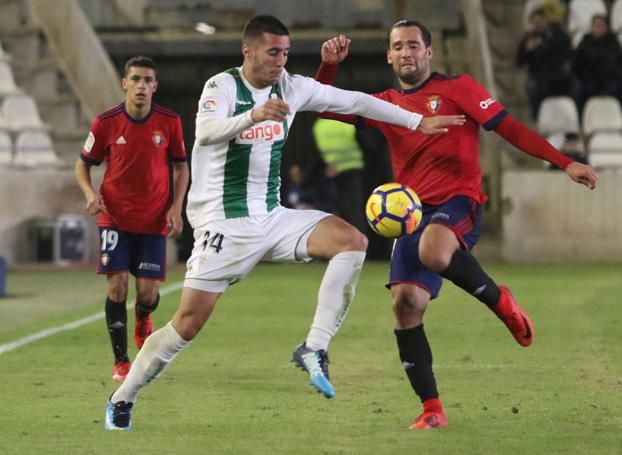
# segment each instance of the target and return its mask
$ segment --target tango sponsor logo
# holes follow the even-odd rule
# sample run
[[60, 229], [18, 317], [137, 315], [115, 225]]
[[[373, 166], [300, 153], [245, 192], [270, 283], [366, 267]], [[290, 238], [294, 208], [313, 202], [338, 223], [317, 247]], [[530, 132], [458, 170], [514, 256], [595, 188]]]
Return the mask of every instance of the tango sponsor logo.
[[242, 144], [252, 144], [257, 143], [270, 142], [284, 139], [284, 129], [281, 123], [272, 122], [268, 123], [265, 122], [258, 125], [255, 125], [239, 133], [236, 142]]

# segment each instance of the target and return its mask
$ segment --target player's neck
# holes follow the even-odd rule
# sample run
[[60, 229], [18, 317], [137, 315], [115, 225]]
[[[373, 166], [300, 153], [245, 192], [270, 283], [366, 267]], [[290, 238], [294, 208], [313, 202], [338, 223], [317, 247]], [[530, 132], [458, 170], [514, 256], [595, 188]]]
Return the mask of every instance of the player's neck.
[[125, 105], [125, 109], [128, 115], [133, 118], [137, 120], [141, 120], [145, 118], [149, 113], [151, 108], [151, 104], [139, 106], [129, 102], [126, 99]]

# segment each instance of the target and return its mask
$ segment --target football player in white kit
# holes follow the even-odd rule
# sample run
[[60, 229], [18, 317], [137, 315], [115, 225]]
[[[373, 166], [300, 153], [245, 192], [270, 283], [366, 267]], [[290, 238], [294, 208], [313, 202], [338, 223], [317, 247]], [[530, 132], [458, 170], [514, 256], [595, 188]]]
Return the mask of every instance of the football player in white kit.
[[131, 429], [131, 411], [140, 390], [157, 376], [195, 337], [207, 321], [218, 299], [228, 286], [241, 280], [261, 261], [282, 262], [305, 262], [317, 257], [329, 260], [319, 291], [316, 312], [308, 336], [294, 351], [292, 361], [310, 375], [311, 384], [328, 399], [336, 394], [329, 379], [327, 350], [329, 343], [344, 319], [353, 297], [366, 252], [367, 238], [355, 228], [336, 216], [316, 210], [293, 210], [281, 206], [279, 198], [281, 151], [297, 111], [333, 112], [365, 116], [429, 134], [445, 133], [448, 126], [464, 124], [463, 116], [443, 116], [426, 118], [359, 92], [346, 91], [321, 84], [311, 78], [290, 74], [284, 68], [289, 53], [290, 41], [288, 30], [279, 20], [271, 16], [255, 16], [245, 26], [242, 47], [243, 65], [218, 74], [207, 81], [200, 99], [196, 121], [196, 138], [192, 154], [192, 184], [188, 197], [187, 214], [194, 231], [194, 247], [189, 260], [179, 308], [170, 322], [147, 338], [124, 383], [111, 395], [106, 408], [105, 429], [126, 430]]

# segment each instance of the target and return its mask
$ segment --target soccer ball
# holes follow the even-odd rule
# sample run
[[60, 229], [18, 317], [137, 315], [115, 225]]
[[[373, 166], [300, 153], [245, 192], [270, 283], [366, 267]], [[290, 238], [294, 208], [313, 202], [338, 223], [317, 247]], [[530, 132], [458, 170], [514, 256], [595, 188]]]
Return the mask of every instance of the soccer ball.
[[416, 230], [422, 218], [422, 206], [419, 198], [413, 190], [406, 186], [399, 183], [386, 183], [375, 188], [369, 198], [366, 205], [366, 215], [368, 223], [374, 232], [383, 237], [394, 238], [410, 234]]

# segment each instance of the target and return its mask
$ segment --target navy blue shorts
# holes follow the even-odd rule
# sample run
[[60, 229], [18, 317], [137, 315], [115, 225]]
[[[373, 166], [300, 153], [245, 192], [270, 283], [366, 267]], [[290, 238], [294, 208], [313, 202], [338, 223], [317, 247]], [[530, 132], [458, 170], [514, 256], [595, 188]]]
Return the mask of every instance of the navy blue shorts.
[[432, 299], [437, 297], [442, 284], [442, 277], [424, 266], [419, 259], [419, 243], [421, 235], [428, 224], [441, 224], [446, 226], [454, 232], [462, 248], [468, 251], [472, 249], [479, 239], [481, 228], [482, 206], [467, 196], [456, 196], [441, 205], [433, 205], [423, 204], [423, 217], [420, 225], [414, 233], [396, 240], [392, 254], [388, 289], [392, 284], [403, 283], [414, 284], [428, 291]]
[[136, 277], [164, 281], [166, 273], [166, 237], [161, 234], [141, 234], [128, 232], [112, 227], [99, 227], [100, 239], [100, 256], [98, 268], [98, 274], [110, 274], [127, 271]]

